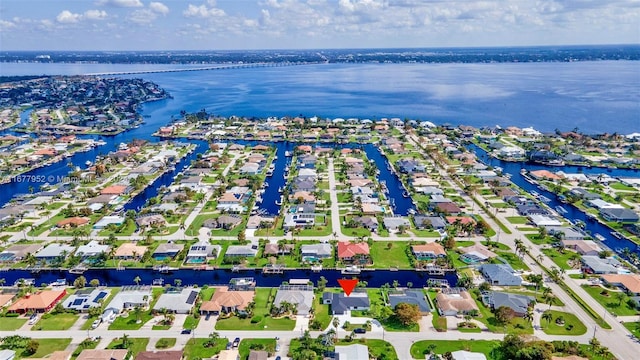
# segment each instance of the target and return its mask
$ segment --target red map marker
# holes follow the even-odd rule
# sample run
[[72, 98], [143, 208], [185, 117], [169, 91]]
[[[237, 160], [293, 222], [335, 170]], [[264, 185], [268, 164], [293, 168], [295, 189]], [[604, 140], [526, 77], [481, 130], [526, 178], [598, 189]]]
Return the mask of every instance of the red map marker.
[[354, 289], [357, 285], [359, 280], [355, 279], [337, 279], [338, 282], [341, 287], [346, 295], [349, 296]]

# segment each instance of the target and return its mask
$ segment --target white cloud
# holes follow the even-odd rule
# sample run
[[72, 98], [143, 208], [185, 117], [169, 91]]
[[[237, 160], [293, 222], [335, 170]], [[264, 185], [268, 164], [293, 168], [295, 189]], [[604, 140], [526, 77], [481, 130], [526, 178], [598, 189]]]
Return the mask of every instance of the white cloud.
[[100, 0], [97, 4], [104, 5], [108, 5], [118, 7], [143, 7], [143, 3], [139, 0]]
[[151, 10], [147, 9], [141, 9], [133, 12], [129, 15], [128, 19], [132, 22], [139, 24], [148, 24], [152, 22], [157, 18], [158, 14]]
[[56, 22], [64, 24], [69, 24], [76, 23], [82, 20], [99, 20], [106, 19], [107, 15], [106, 11], [102, 10], [88, 10], [83, 14], [73, 13], [68, 10], [64, 10], [56, 16]]
[[82, 18], [82, 14], [72, 13], [67, 10], [63, 10], [56, 18], [56, 20], [60, 23], [76, 23]]
[[16, 24], [10, 21], [8, 21], [0, 19], [0, 29], [5, 30], [7, 30], [16, 27]]
[[216, 2], [212, 0], [207, 2], [207, 5], [203, 4], [199, 6], [189, 4], [186, 10], [184, 10], [183, 15], [187, 17], [209, 18], [220, 17], [227, 15], [223, 10], [216, 7]]
[[167, 15], [169, 12], [169, 8], [164, 4], [160, 2], [150, 2], [149, 7], [149, 9], [155, 12], [163, 15]]

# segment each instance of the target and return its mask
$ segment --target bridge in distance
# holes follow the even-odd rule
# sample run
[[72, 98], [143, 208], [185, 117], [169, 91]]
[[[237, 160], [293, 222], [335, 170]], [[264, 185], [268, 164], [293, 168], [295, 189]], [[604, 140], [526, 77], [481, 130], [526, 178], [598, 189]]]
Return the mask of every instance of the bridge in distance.
[[183, 72], [196, 71], [204, 71], [219, 70], [248, 68], [269, 67], [280, 67], [289, 66], [306, 65], [326, 63], [327, 62], [273, 62], [269, 63], [257, 63], [235, 64], [225, 64], [213, 66], [194, 68], [161, 69], [153, 70], [141, 70], [117, 72], [105, 72], [84, 74], [90, 76], [105, 76], [128, 75], [142, 74], [161, 73]]

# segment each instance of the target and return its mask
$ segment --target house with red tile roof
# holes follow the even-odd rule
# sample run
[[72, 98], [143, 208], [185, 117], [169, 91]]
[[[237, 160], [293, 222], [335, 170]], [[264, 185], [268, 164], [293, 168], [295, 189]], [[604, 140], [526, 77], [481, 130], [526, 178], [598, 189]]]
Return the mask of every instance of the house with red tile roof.
[[348, 241], [339, 241], [338, 244], [338, 259], [346, 263], [369, 264], [371, 263], [370, 251], [368, 243], [364, 242], [358, 242], [356, 243]]
[[70, 217], [72, 218], [67, 218], [60, 221], [56, 223], [56, 226], [60, 228], [76, 227], [84, 225], [89, 223], [89, 219], [88, 218], [80, 217]]
[[126, 185], [111, 185], [101, 190], [101, 195], [121, 195], [126, 193], [129, 187]]
[[31, 311], [42, 313], [46, 312], [53, 308], [66, 294], [66, 290], [45, 290], [32, 294], [31, 294], [19, 299], [9, 306], [8, 312], [20, 313], [21, 314]]

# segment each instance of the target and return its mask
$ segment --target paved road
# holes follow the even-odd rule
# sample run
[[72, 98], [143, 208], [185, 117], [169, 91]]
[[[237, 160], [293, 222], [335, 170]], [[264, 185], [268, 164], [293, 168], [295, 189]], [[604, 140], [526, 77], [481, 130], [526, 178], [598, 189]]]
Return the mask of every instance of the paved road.
[[329, 175], [329, 191], [331, 203], [331, 216], [333, 234], [337, 235], [332, 238], [340, 237], [338, 238], [345, 238], [341, 230], [340, 214], [339, 209], [339, 203], [337, 195], [337, 184], [335, 174], [334, 162], [332, 158], [329, 158], [327, 170]]

